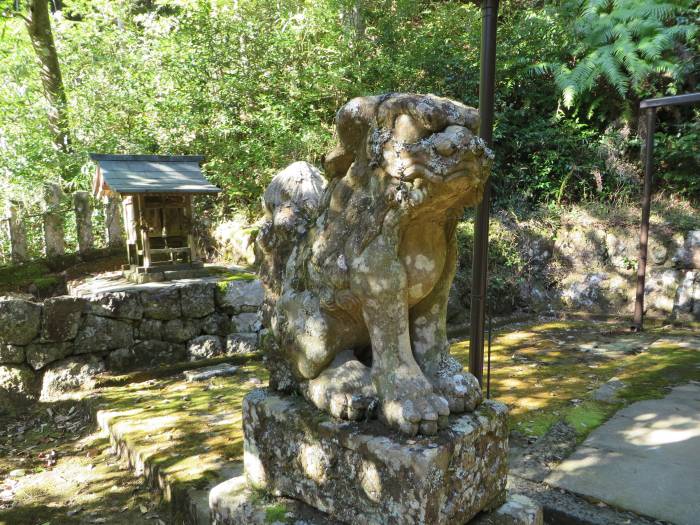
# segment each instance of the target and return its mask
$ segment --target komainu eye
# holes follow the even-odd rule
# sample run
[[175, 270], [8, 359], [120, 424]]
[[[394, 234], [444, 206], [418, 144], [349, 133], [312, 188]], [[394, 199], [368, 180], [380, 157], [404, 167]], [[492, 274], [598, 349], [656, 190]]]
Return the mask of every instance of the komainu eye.
[[430, 130], [424, 127], [414, 118], [407, 114], [402, 114], [397, 117], [394, 124], [394, 137], [398, 140], [409, 143], [414, 143], [430, 134]]

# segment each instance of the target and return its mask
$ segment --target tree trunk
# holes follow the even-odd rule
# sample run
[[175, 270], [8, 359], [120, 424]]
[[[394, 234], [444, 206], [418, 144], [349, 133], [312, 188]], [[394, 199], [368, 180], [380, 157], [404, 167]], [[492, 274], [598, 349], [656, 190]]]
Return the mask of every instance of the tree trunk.
[[49, 2], [45, 0], [28, 0], [28, 14], [25, 19], [27, 28], [38, 62], [44, 94], [49, 106], [48, 115], [49, 122], [53, 136], [53, 141], [58, 151], [65, 153], [69, 151], [70, 141], [67, 114], [67, 101], [58, 58], [51, 27], [49, 9]]
[[362, 0], [355, 0], [352, 10], [352, 19], [355, 32], [355, 37], [357, 41], [362, 40], [365, 36], [365, 23], [363, 11], [362, 6]]
[[346, 26], [350, 30], [354, 32], [354, 37], [355, 41], [361, 41], [365, 36], [365, 22], [363, 10], [362, 0], [352, 0], [351, 5], [349, 3], [341, 9], [341, 15]]

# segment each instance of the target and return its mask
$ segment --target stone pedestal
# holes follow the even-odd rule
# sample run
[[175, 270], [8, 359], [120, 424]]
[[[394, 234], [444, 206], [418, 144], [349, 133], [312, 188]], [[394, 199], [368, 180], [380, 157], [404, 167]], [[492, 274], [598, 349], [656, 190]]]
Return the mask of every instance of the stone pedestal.
[[504, 503], [507, 465], [507, 409], [503, 404], [486, 400], [475, 413], [451, 417], [448, 427], [436, 436], [409, 438], [392, 432], [376, 421], [359, 423], [338, 421], [317, 410], [300, 397], [285, 396], [259, 388], [247, 395], [243, 403], [245, 474], [251, 487], [300, 500], [342, 522], [367, 525], [401, 525], [406, 524], [453, 525], [466, 523], [481, 511], [494, 508]]

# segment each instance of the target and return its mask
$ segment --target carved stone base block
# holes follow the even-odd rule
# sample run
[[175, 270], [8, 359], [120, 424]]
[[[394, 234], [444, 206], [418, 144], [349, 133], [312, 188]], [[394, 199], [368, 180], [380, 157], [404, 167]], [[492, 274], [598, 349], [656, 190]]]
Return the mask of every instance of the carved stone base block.
[[245, 473], [251, 487], [300, 500], [342, 522], [366, 525], [453, 525], [466, 523], [479, 512], [500, 506], [505, 498], [507, 459], [507, 408], [501, 403], [486, 400], [475, 413], [450, 417], [449, 426], [436, 436], [409, 438], [392, 432], [376, 421], [357, 423], [336, 420], [312, 407], [303, 398], [283, 395], [260, 389], [248, 393], [243, 403]]

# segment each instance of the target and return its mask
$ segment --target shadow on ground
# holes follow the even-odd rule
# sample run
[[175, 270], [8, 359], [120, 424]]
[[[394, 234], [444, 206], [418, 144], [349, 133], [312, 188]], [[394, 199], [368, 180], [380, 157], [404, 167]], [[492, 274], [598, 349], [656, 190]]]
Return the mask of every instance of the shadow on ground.
[[[0, 477], [5, 480], [0, 499], [0, 525], [30, 525], [88, 523], [131, 524], [178, 523], [180, 518], [110, 454], [108, 440], [97, 432], [89, 415], [99, 411], [139, 460], [134, 462], [138, 474], [145, 464], [156, 466], [161, 476], [166, 477], [171, 491], [202, 489], [218, 479], [222, 469], [240, 468], [242, 456], [241, 402], [248, 391], [267, 382], [267, 373], [259, 360], [249, 360], [234, 376], [214, 379], [201, 383], [185, 383], [175, 366], [167, 371], [140, 372], [126, 376], [102, 378], [101, 387], [76, 399], [30, 407], [19, 418], [0, 420]], [[512, 435], [535, 439], [563, 419], [575, 428], [579, 441], [619, 408], [634, 400], [662, 397], [670, 385], [682, 383], [697, 375], [700, 364], [700, 336], [689, 330], [666, 327], [653, 328], [641, 334], [631, 334], [616, 322], [535, 320], [499, 328], [494, 337], [491, 380], [492, 396], [510, 405]], [[614, 402], [605, 404], [592, 398], [593, 391], [614, 376], [626, 385]], [[455, 341], [451, 350], [465, 365], [468, 357], [468, 341]], [[54, 466], [49, 459], [52, 449], [57, 457]], [[18, 468], [25, 473], [9, 475]]]

